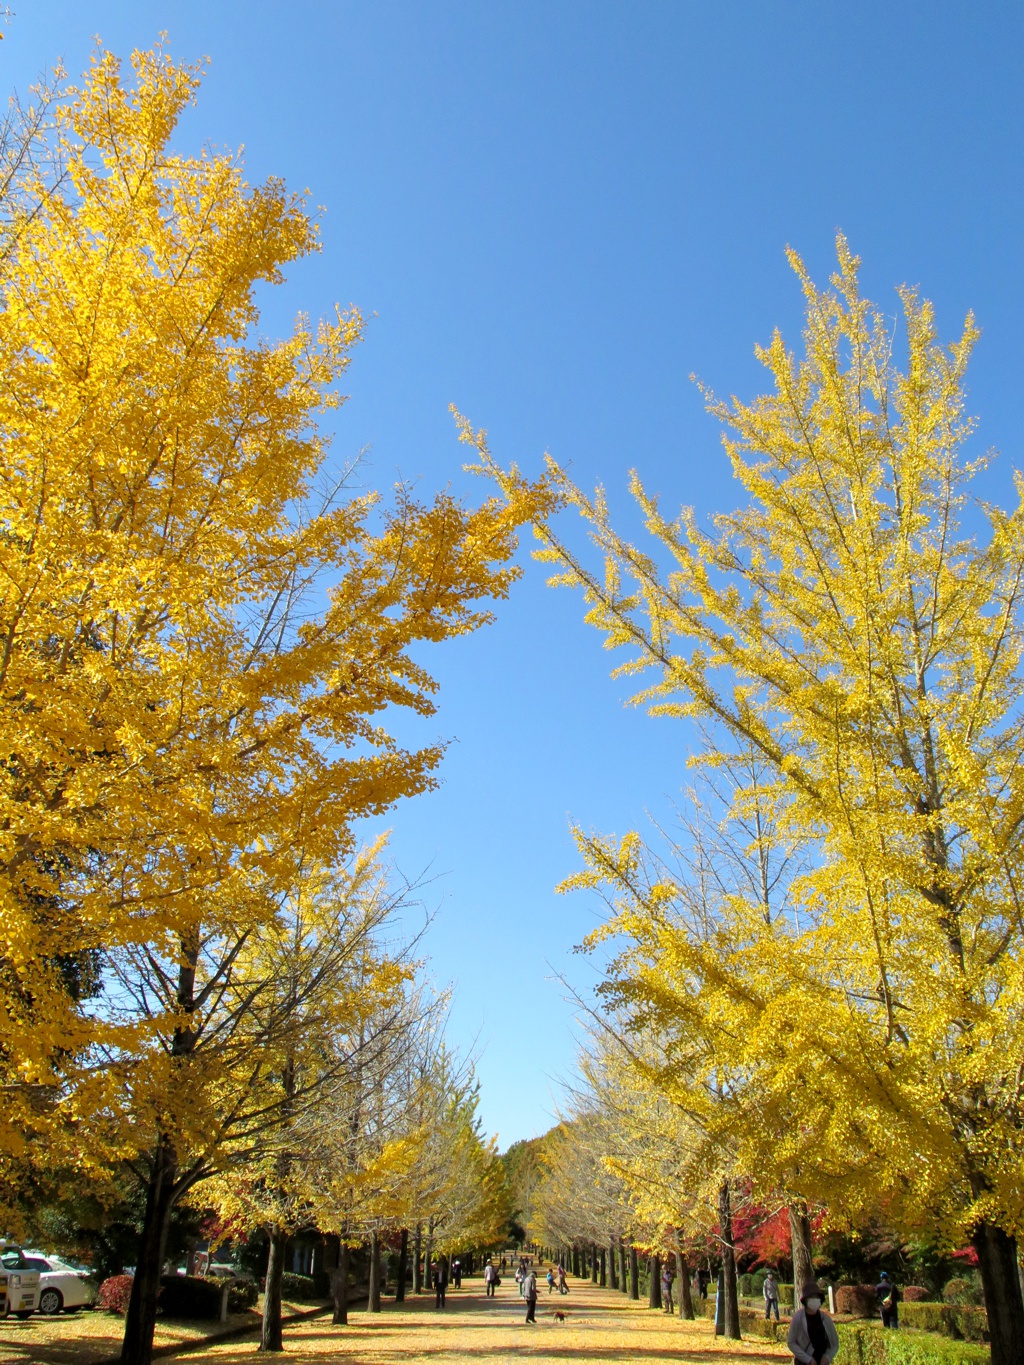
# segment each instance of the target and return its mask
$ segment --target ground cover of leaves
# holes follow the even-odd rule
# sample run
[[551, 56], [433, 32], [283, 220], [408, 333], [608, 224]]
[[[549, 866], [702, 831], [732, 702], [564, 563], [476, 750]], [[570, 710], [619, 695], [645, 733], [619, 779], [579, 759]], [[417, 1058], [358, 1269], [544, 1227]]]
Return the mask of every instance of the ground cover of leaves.
[[[715, 1338], [711, 1321], [685, 1322], [629, 1301], [621, 1294], [572, 1279], [569, 1296], [548, 1295], [542, 1283], [535, 1327], [524, 1324], [525, 1306], [509, 1276], [493, 1300], [486, 1299], [479, 1279], [466, 1282], [462, 1290], [449, 1292], [446, 1310], [436, 1312], [432, 1296], [412, 1297], [403, 1305], [386, 1304], [382, 1314], [352, 1313], [348, 1328], [332, 1328], [329, 1314], [285, 1329], [285, 1352], [290, 1365], [319, 1365], [326, 1357], [345, 1365], [497, 1365], [522, 1358], [538, 1365], [572, 1360], [577, 1365], [611, 1365], [615, 1362], [682, 1362], [686, 1365], [728, 1365], [729, 1359], [749, 1365], [792, 1359], [784, 1348], [762, 1339], [734, 1343]], [[213, 1346], [182, 1359], [207, 1365], [255, 1365], [253, 1341], [235, 1341]], [[562, 1324], [552, 1317], [556, 1309], [568, 1315]]]
[[[0, 1365], [92, 1365], [120, 1354], [124, 1325], [123, 1317], [110, 1313], [85, 1310], [48, 1318], [37, 1314], [23, 1321], [12, 1316], [0, 1321]], [[207, 1322], [158, 1320], [154, 1345], [160, 1347], [188, 1343], [205, 1337], [211, 1332], [251, 1324], [258, 1329], [259, 1315], [252, 1311], [232, 1315], [224, 1326]], [[309, 1311], [309, 1305], [285, 1304], [285, 1313]], [[190, 1362], [202, 1359], [202, 1352], [192, 1352], [181, 1358]]]

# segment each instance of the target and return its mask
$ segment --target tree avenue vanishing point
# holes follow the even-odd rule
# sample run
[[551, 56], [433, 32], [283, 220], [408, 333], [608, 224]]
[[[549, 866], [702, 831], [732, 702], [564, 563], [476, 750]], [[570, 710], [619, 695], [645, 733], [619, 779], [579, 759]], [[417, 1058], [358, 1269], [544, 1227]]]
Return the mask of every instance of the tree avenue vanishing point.
[[[81, 88], [62, 92], [52, 121], [32, 125], [35, 152], [8, 168], [0, 258], [0, 437], [3, 441], [0, 646], [0, 1032], [4, 1088], [0, 1124], [4, 1224], [17, 1226], [19, 1182], [30, 1164], [96, 1178], [122, 1161], [144, 1166], [148, 1202], [122, 1357], [128, 1365], [149, 1361], [166, 1222], [182, 1191], [180, 1157], [194, 1158], [197, 1133], [217, 1088], [221, 1051], [199, 1046], [210, 1018], [306, 869], [329, 870], [353, 854], [352, 822], [432, 786], [442, 747], [403, 750], [378, 720], [390, 706], [430, 716], [434, 684], [415, 647], [475, 630], [515, 578], [516, 528], [536, 507], [494, 499], [472, 510], [445, 493], [422, 505], [401, 487], [390, 502], [349, 494], [315, 421], [341, 401], [334, 388], [363, 329], [354, 310], [271, 343], [258, 334], [257, 286], [280, 284], [286, 265], [317, 249], [317, 225], [279, 180], [248, 186], [237, 155], [176, 155], [168, 141], [200, 78], [159, 49], [133, 55], [134, 85], [125, 84], [116, 58], [99, 50]], [[111, 959], [144, 966], [157, 990], [132, 997], [104, 966]]]
[[[759, 352], [775, 390], [751, 403], [709, 401], [730, 432], [724, 444], [748, 502], [705, 531], [689, 510], [670, 520], [634, 473], [631, 486], [654, 546], [647, 554], [617, 534], [603, 492], [589, 497], [550, 459], [546, 473], [559, 497], [582, 514], [604, 564], [603, 574], [569, 546], [546, 516], [535, 525], [557, 579], [584, 592], [590, 620], [626, 658], [618, 673], [650, 678], [635, 700], [654, 715], [699, 721], [708, 735], [705, 765], [753, 754], [784, 845], [808, 859], [795, 889], [798, 918], [765, 913], [756, 896], [733, 895], [726, 932], [695, 938], [673, 912], [680, 886], [670, 877], [644, 876], [638, 837], [591, 843], [577, 884], [600, 887], [615, 904], [608, 930], [625, 943], [609, 988], [666, 1039], [677, 1061], [661, 1077], [670, 1095], [712, 1087], [728, 1099], [738, 1166], [762, 1182], [818, 1202], [838, 1221], [879, 1209], [902, 1235], [924, 1234], [949, 1247], [972, 1241], [981, 1271], [995, 1365], [1021, 1361], [1024, 1321], [1015, 1239], [1024, 1209], [1021, 1058], [1024, 1053], [1021, 896], [1024, 891], [1024, 766], [1021, 580], [1024, 569], [1024, 500], [1010, 510], [968, 503], [970, 479], [985, 462], [965, 456], [964, 375], [976, 332], [971, 318], [956, 344], [938, 343], [931, 306], [901, 289], [907, 360], [897, 366], [890, 320], [859, 296], [855, 259], [841, 237], [832, 289], [816, 288], [796, 255], [790, 257], [806, 297], [805, 354], [794, 356], [778, 334]], [[481, 446], [481, 458], [514, 506], [530, 487], [515, 470], [501, 471]], [[686, 1039], [699, 1032], [705, 1042], [689, 1076]]]

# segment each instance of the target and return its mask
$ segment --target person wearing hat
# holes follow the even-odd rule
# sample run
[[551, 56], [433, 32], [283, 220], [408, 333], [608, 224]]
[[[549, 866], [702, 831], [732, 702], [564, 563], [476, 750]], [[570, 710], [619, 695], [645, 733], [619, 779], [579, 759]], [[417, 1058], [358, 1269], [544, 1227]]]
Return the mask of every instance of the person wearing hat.
[[801, 1308], [793, 1313], [786, 1343], [798, 1365], [829, 1365], [839, 1348], [838, 1335], [833, 1321], [822, 1309], [825, 1293], [814, 1280], [803, 1285], [800, 1296]]
[[898, 1289], [891, 1281], [887, 1272], [882, 1270], [879, 1283], [875, 1288], [876, 1296], [879, 1304], [882, 1323], [884, 1328], [898, 1329], [898, 1305], [901, 1297]]

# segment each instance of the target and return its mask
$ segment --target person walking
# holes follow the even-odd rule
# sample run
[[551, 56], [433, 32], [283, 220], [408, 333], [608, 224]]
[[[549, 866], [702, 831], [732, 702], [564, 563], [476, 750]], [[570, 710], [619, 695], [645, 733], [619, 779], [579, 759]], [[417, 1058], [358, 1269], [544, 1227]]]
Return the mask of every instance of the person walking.
[[569, 1293], [569, 1288], [567, 1283], [566, 1272], [563, 1265], [560, 1262], [557, 1268], [558, 1291], [560, 1295], [565, 1295]]
[[706, 1302], [708, 1295], [708, 1289], [711, 1277], [709, 1271], [704, 1268], [700, 1268], [697, 1274], [698, 1290], [700, 1299]]
[[434, 1271], [435, 1303], [435, 1309], [444, 1309], [446, 1305], [446, 1291], [449, 1277], [447, 1259], [442, 1255], [435, 1264]]
[[549, 1291], [549, 1296], [554, 1290], [556, 1281], [555, 1276], [554, 1269], [550, 1267], [549, 1268], [546, 1275], [546, 1279]]
[[536, 1324], [537, 1288], [537, 1276], [531, 1267], [526, 1273], [523, 1286], [523, 1294], [527, 1305], [526, 1322]]
[[497, 1270], [489, 1257], [485, 1264], [483, 1273], [485, 1285], [486, 1297], [494, 1297], [495, 1293], [495, 1283], [497, 1279]]
[[776, 1322], [779, 1322], [779, 1292], [778, 1285], [773, 1272], [769, 1271], [763, 1285], [763, 1293], [765, 1304], [765, 1321], [770, 1320], [773, 1310]]
[[793, 1313], [787, 1338], [787, 1345], [797, 1365], [829, 1365], [839, 1348], [838, 1334], [831, 1318], [822, 1309], [825, 1293], [815, 1281], [809, 1281], [802, 1286], [800, 1297], [801, 1307]]
[[453, 1285], [456, 1290], [461, 1290], [461, 1280], [462, 1274], [460, 1261], [456, 1259], [453, 1264]]
[[884, 1328], [894, 1330], [898, 1329], [898, 1306], [901, 1296], [897, 1286], [891, 1282], [888, 1272], [882, 1271], [879, 1284], [874, 1287], [879, 1306], [881, 1319]]
[[667, 1259], [662, 1270], [662, 1294], [664, 1311], [670, 1315], [674, 1313], [672, 1292], [674, 1273]]

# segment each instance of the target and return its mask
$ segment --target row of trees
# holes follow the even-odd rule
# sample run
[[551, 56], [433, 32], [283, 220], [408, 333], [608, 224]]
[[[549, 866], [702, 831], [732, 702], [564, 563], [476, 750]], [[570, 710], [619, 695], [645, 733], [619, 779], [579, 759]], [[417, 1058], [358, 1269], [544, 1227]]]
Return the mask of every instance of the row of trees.
[[[583, 516], [592, 546], [575, 546], [543, 512], [534, 523], [558, 580], [583, 592], [590, 621], [623, 656], [618, 674], [647, 680], [635, 699], [654, 715], [697, 725], [699, 788], [679, 838], [606, 838], [576, 831], [584, 868], [567, 885], [604, 895], [609, 917], [589, 946], [608, 954], [602, 995], [614, 1047], [600, 1052], [596, 1090], [624, 1098], [644, 1142], [678, 1177], [662, 1211], [671, 1225], [686, 1228], [690, 1197], [713, 1209], [728, 1262], [729, 1193], [742, 1183], [766, 1206], [785, 1205], [805, 1227], [808, 1204], [849, 1227], [879, 1215], [902, 1235], [977, 1251], [996, 1365], [1020, 1360], [1024, 1321], [1016, 1242], [1024, 1211], [1024, 961], [1024, 848], [1023, 487], [1009, 510], [971, 500], [970, 484], [986, 461], [966, 455], [965, 371], [977, 331], [971, 318], [954, 345], [939, 344], [931, 306], [902, 290], [907, 363], [898, 365], [892, 322], [859, 294], [856, 261], [840, 238], [838, 272], [822, 290], [792, 256], [807, 304], [804, 354], [790, 352], [779, 334], [759, 352], [774, 389], [751, 403], [710, 401], [746, 502], [705, 529], [690, 510], [669, 518], [634, 473], [631, 485], [651, 546], [637, 548], [617, 530], [604, 493], [588, 496], [552, 460], [546, 475], [561, 500]], [[491, 461], [481, 440], [481, 459], [514, 507], [530, 485]], [[632, 1158], [610, 1143], [605, 1158], [613, 1175], [627, 1179]], [[659, 1155], [655, 1135], [668, 1129], [675, 1141]], [[643, 1179], [629, 1193], [646, 1210]]]
[[280, 181], [250, 187], [236, 155], [178, 155], [168, 143], [200, 77], [159, 50], [134, 55], [135, 83], [125, 83], [117, 59], [99, 50], [80, 88], [47, 89], [6, 123], [0, 155], [0, 1223], [15, 1233], [55, 1180], [113, 1197], [127, 1171], [142, 1183], [144, 1210], [123, 1351], [125, 1365], [148, 1363], [169, 1219], [183, 1200], [205, 1201], [271, 1233], [271, 1314], [285, 1233], [314, 1212], [347, 1238], [416, 1214], [445, 1229], [488, 1225], [495, 1197], [493, 1160], [475, 1128], [471, 1086], [455, 1077], [409, 946], [397, 946], [396, 893], [377, 847], [360, 852], [356, 823], [434, 785], [443, 747], [402, 748], [387, 726], [397, 707], [427, 718], [435, 689], [420, 648], [479, 628], [513, 581], [517, 530], [542, 495], [468, 508], [446, 494], [421, 504], [403, 487], [388, 501], [354, 487], [354, 470], [332, 462], [318, 419], [341, 403], [336, 388], [363, 327], [355, 310], [314, 326], [302, 317], [281, 343], [260, 334], [257, 292], [317, 247], [317, 223]]

